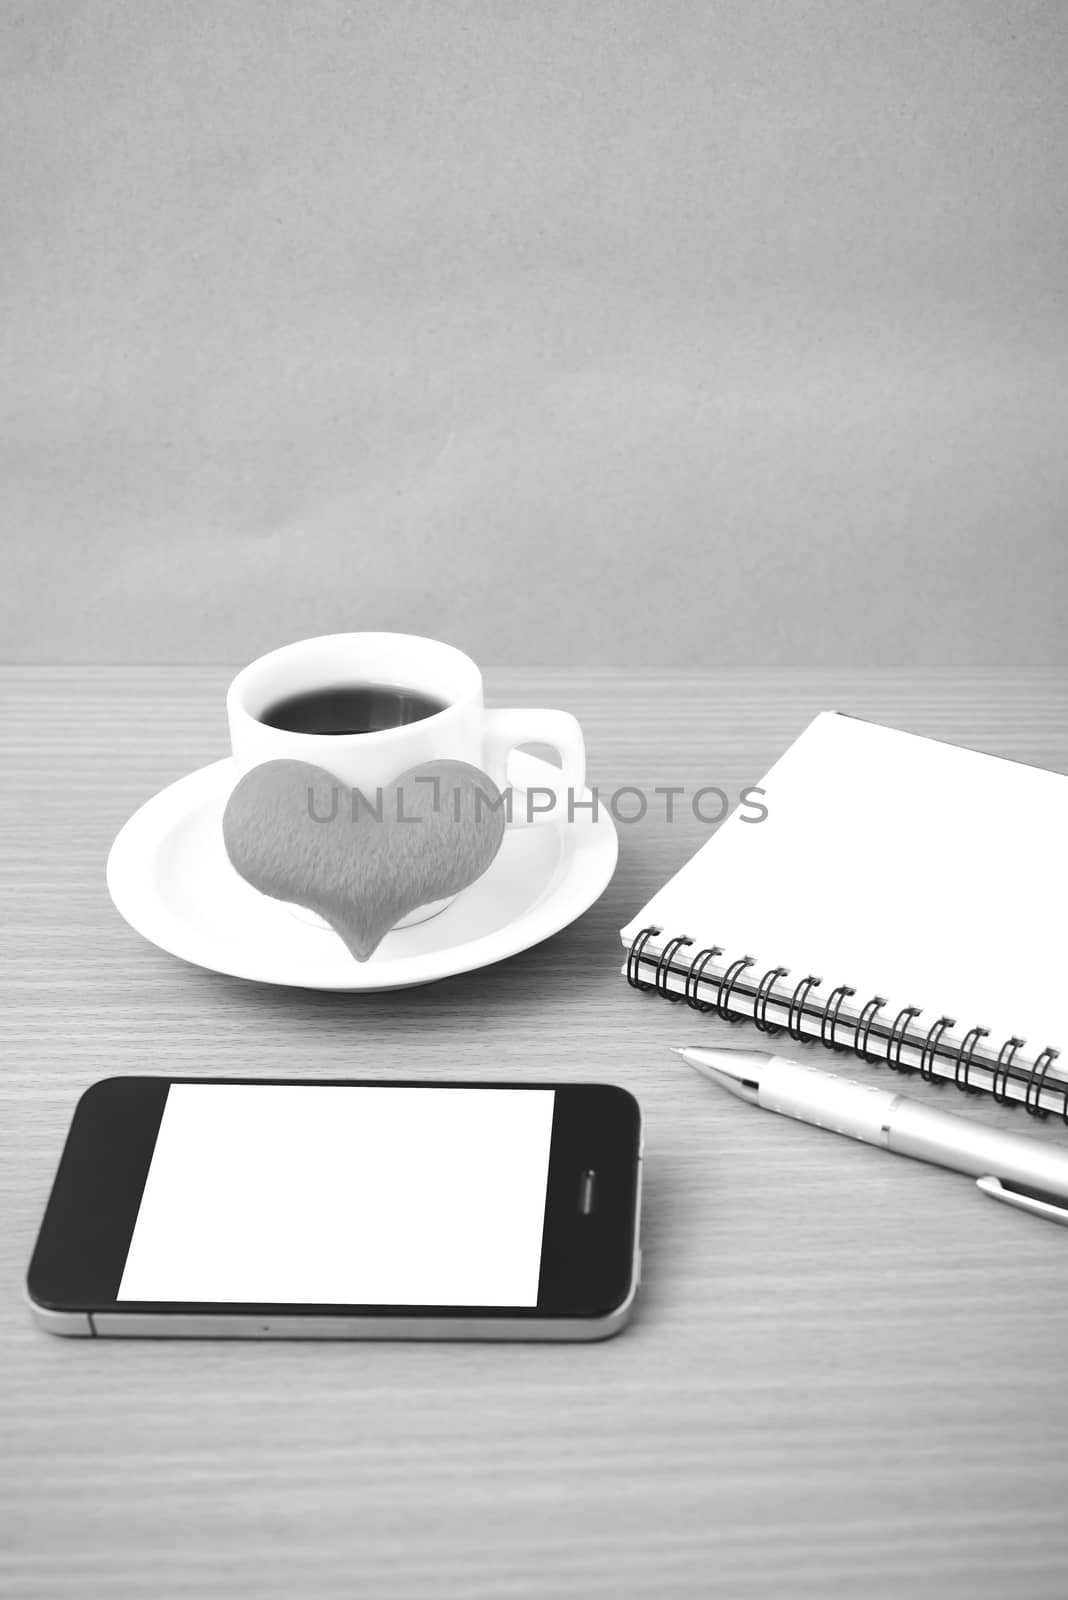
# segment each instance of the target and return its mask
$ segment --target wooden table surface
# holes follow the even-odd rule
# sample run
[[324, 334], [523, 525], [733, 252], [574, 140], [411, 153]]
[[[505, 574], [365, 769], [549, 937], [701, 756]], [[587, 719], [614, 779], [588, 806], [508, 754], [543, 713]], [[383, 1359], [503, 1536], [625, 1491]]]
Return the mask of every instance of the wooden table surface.
[[[618, 928], [706, 836], [692, 816], [621, 826], [620, 867], [602, 901], [568, 931], [501, 966], [418, 990], [373, 997], [290, 992], [229, 979], [179, 963], [141, 941], [112, 910], [104, 885], [104, 857], [119, 824], [150, 793], [226, 751], [225, 668], [3, 670], [4, 797], [0, 815], [5, 1058], [1, 1074], [0, 1592], [15, 1597], [370, 1597], [815, 1596], [1064, 1597], [1068, 1582], [1068, 1232], [985, 1201], [966, 1179], [889, 1157], [718, 1096], [665, 1052], [679, 1033], [717, 1038], [716, 1026], [629, 990], [619, 976]], [[22, 1301], [22, 1278], [74, 1100], [99, 1075], [144, 1071], [164, 1073], [603, 1078], [634, 1090], [646, 1113], [645, 1279], [635, 1322], [619, 1339], [592, 1347], [61, 1341], [36, 1330]], [[815, 711], [830, 706], [1068, 772], [1068, 682], [1057, 673], [837, 670], [654, 675], [537, 669], [488, 673], [490, 703], [563, 705], [581, 718], [598, 787], [754, 782]], [[1019, 1127], [1023, 1116], [953, 1096], [954, 1110]], [[1052, 1120], [1033, 1131], [1054, 1142], [1068, 1137]], [[1027, 940], [1026, 927], [991, 931]]]

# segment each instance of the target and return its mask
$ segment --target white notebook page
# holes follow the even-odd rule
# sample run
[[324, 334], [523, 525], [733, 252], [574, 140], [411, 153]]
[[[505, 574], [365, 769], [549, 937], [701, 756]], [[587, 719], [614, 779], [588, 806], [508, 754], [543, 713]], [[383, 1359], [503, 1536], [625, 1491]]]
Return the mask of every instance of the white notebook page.
[[877, 993], [888, 999], [883, 1018], [910, 1004], [923, 1009], [916, 1026], [926, 1030], [943, 1013], [957, 1019], [956, 1036], [972, 1026], [987, 1027], [995, 1050], [1013, 1033], [1026, 1041], [1019, 1058], [1032, 1058], [1048, 1045], [1063, 1052], [1053, 1072], [1064, 1073], [1068, 1054], [1068, 778], [828, 712], [818, 716], [762, 780], [768, 819], [754, 824], [738, 809], [621, 933], [625, 945], [650, 923], [663, 928], [663, 938], [689, 934], [696, 946], [721, 945], [727, 960], [751, 954], [758, 974], [773, 966], [788, 967], [794, 983], [811, 972], [825, 980], [812, 999], [824, 999], [838, 983], [854, 986], [860, 1004]]

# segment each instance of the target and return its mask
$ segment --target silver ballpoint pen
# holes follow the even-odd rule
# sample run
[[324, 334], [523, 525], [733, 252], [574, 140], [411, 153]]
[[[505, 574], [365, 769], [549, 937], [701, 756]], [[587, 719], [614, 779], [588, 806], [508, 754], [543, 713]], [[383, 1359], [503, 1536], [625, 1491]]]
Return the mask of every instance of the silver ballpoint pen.
[[1039, 1216], [1068, 1225], [1068, 1149], [1045, 1143], [1027, 1135], [1005, 1132], [936, 1108], [896, 1092], [838, 1077], [816, 1068], [763, 1052], [737, 1047], [672, 1047], [691, 1067], [736, 1096], [758, 1106], [902, 1155], [974, 1176], [984, 1194]]

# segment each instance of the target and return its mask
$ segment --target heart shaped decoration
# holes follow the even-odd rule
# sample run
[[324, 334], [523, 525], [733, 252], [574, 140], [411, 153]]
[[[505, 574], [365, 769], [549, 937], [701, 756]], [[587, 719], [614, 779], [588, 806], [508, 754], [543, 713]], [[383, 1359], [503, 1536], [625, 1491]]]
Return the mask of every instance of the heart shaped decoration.
[[484, 772], [466, 763], [449, 760], [431, 762], [402, 774], [394, 783], [368, 797], [348, 788], [319, 766], [294, 760], [275, 760], [256, 767], [241, 777], [228, 800], [223, 819], [224, 844], [234, 869], [261, 893], [314, 911], [334, 928], [357, 961], [367, 961], [387, 932], [419, 906], [457, 894], [484, 874], [499, 850], [505, 827], [505, 810], [499, 790]]

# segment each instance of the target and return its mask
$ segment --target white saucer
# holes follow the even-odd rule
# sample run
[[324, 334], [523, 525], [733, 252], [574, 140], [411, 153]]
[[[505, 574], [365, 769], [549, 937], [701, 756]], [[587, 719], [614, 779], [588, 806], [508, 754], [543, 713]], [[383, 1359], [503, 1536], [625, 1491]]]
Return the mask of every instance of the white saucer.
[[[441, 913], [420, 924], [388, 933], [368, 963], [358, 964], [335, 933], [300, 921], [286, 905], [259, 894], [236, 873], [225, 854], [220, 819], [237, 774], [229, 757], [186, 776], [149, 800], [127, 821], [114, 841], [107, 864], [107, 884], [114, 904], [128, 923], [154, 945], [195, 965], [254, 981], [314, 989], [370, 991], [417, 985], [488, 965], [527, 949], [567, 926], [598, 899], [613, 875], [619, 844], [611, 816], [601, 807], [596, 821], [585, 811], [575, 821], [510, 827], [490, 869]], [[529, 788], [547, 782], [558, 769], [522, 751], [511, 757], [509, 777], [515, 786]]]

